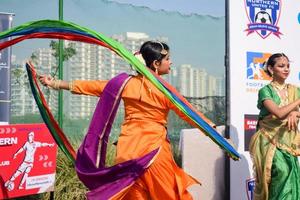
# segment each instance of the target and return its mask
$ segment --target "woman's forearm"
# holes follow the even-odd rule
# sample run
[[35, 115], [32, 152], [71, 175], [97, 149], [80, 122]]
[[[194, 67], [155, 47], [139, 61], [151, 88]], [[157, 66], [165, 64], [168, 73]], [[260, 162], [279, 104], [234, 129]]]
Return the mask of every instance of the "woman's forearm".
[[58, 90], [62, 89], [66, 90], [70, 90], [70, 83], [69, 81], [59, 80], [55, 80], [55, 84], [53, 88]]
[[70, 90], [71, 88], [71, 82], [66, 81], [62, 80], [57, 80], [52, 77], [49, 75], [40, 75], [39, 77], [39, 81], [45, 86], [58, 90], [62, 89], [66, 90]]
[[278, 107], [272, 100], [266, 100], [264, 101], [264, 105], [270, 113], [274, 114], [277, 118], [282, 119], [286, 118], [289, 113], [293, 111], [298, 107], [300, 103], [300, 99], [297, 99], [297, 100], [287, 105], [282, 107]]

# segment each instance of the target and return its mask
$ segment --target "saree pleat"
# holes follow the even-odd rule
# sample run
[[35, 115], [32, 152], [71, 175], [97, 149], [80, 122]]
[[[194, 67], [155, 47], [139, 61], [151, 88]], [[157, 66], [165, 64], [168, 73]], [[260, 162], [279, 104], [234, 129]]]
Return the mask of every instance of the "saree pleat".
[[282, 150], [276, 150], [273, 160], [272, 170], [271, 175], [272, 179], [269, 188], [270, 193], [269, 200], [300, 200], [300, 184], [299, 177], [300, 179], [299, 163], [296, 157]]

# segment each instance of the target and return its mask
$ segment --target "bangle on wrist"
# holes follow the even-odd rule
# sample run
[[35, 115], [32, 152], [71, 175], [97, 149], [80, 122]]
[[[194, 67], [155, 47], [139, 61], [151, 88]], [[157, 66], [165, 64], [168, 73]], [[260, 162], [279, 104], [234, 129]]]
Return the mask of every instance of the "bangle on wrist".
[[60, 89], [60, 84], [61, 80], [57, 80], [56, 83], [56, 88], [55, 86], [56, 90], [58, 90]]
[[73, 81], [69, 81], [68, 86], [69, 91], [71, 91], [72, 93], [73, 89]]
[[51, 87], [56, 90], [59, 90], [60, 88], [60, 84], [61, 80], [55, 80], [54, 78], [53, 82], [54, 82], [52, 86]]

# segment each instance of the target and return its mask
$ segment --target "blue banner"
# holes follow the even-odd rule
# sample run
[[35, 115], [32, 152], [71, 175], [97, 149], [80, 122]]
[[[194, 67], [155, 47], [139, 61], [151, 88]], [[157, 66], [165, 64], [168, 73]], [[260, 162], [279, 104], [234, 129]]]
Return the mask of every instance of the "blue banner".
[[[10, 77], [11, 57], [11, 48], [6, 48], [8, 49], [1, 50], [0, 53], [0, 125], [3, 124], [7, 124], [9, 123], [10, 115]], [[13, 14], [5, 13], [0, 13], [0, 32], [8, 29], [11, 28]]]

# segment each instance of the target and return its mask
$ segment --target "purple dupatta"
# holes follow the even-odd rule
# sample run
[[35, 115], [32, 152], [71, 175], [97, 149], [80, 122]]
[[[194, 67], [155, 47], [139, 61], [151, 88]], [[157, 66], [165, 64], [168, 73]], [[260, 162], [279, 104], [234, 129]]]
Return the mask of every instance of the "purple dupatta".
[[78, 151], [75, 165], [77, 174], [79, 178], [90, 191], [87, 195], [88, 200], [104, 200], [112, 198], [126, 188], [133, 184], [137, 178], [142, 175], [158, 151], [157, 149], [147, 154], [140, 158], [134, 159], [117, 164], [111, 167], [105, 167], [105, 164], [107, 145], [110, 132], [121, 98], [122, 91], [130, 78], [126, 73], [122, 73], [109, 81], [104, 89], [100, 99], [97, 105], [87, 133]]

